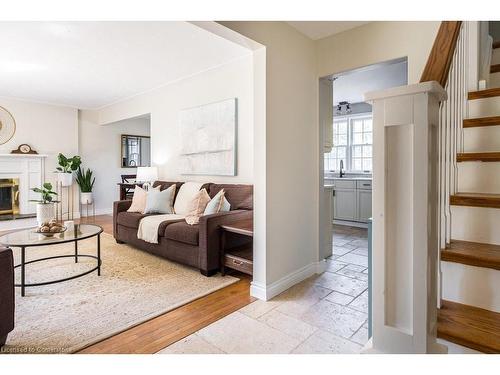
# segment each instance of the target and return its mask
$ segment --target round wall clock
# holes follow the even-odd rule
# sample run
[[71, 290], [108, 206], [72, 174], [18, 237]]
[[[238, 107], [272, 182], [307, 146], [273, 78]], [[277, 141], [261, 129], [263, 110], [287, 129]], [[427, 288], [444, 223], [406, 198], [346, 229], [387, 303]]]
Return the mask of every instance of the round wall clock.
[[13, 136], [15, 132], [16, 128], [16, 124], [14, 118], [10, 112], [6, 109], [0, 106], [0, 145], [4, 144], [10, 140]]

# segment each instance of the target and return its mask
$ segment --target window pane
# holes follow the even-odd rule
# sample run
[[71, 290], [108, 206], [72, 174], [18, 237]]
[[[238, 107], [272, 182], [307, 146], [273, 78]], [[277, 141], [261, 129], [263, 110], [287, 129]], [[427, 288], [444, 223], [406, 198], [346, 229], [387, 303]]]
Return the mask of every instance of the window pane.
[[366, 157], [371, 158], [372, 156], [372, 146], [363, 146], [363, 157]]
[[368, 159], [363, 159], [363, 170], [366, 171], [371, 171], [372, 169], [372, 159], [370, 158], [366, 158]]
[[353, 144], [362, 144], [363, 142], [363, 134], [361, 133], [353, 133]]
[[338, 126], [338, 130], [339, 134], [347, 134], [347, 122], [345, 121], [341, 122], [340, 122]]
[[344, 135], [339, 135], [339, 137], [337, 145], [347, 145], [347, 136], [346, 134]]
[[346, 157], [346, 147], [338, 147], [337, 152], [337, 157], [343, 159], [347, 158]]
[[338, 136], [338, 134], [334, 134], [333, 139], [333, 144], [334, 146], [338, 145], [338, 139], [339, 141]]
[[357, 158], [353, 159], [353, 170], [359, 171], [362, 170], [362, 166], [361, 159]]
[[368, 133], [364, 133], [363, 136], [363, 143], [367, 144], [371, 144], [372, 142], [372, 133], [370, 132]]
[[353, 123], [353, 132], [357, 133], [358, 132], [362, 132], [363, 130], [362, 124], [363, 126], [363, 120], [354, 120]]
[[358, 158], [356, 157], [361, 157], [362, 155], [362, 146], [353, 146], [353, 157]]
[[364, 122], [364, 129], [362, 129], [366, 132], [371, 132], [372, 130], [372, 119], [365, 119]]

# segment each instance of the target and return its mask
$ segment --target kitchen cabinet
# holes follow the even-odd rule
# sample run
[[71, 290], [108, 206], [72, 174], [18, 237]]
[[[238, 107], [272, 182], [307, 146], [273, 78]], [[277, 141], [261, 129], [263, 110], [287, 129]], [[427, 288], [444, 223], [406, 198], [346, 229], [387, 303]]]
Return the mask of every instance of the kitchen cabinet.
[[341, 220], [347, 220], [354, 221], [356, 218], [356, 189], [336, 189], [334, 199], [334, 219]]
[[364, 222], [368, 222], [368, 220], [372, 215], [372, 190], [363, 190], [359, 189], [361, 190], [357, 190], [357, 197], [358, 215], [357, 220]]
[[372, 181], [368, 179], [361, 179], [335, 178], [332, 184], [334, 187], [332, 203], [333, 219], [336, 220], [340, 220], [366, 223], [372, 215]]

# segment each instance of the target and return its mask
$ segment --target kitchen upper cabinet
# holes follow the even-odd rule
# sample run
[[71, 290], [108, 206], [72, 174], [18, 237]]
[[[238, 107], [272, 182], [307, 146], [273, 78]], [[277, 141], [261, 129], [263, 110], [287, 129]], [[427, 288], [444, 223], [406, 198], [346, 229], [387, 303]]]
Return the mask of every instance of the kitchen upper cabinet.
[[372, 215], [372, 190], [357, 190], [357, 195], [358, 215], [359, 221], [368, 222], [368, 220]]
[[356, 205], [357, 195], [355, 189], [336, 189], [334, 199], [334, 218], [340, 220], [348, 220], [352, 221], [356, 220], [356, 213], [357, 209]]

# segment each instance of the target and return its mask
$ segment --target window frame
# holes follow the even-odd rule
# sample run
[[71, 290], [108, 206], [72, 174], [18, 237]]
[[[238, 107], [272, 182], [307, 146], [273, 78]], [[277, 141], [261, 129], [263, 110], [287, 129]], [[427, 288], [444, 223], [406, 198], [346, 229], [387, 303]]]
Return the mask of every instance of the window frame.
[[[349, 114], [338, 116], [333, 117], [332, 127], [335, 122], [346, 121], [347, 119], [347, 145], [341, 147], [346, 147], [346, 152], [345, 163], [344, 168], [346, 173], [363, 174], [371, 175], [373, 171], [373, 116], [372, 112], [363, 112], [365, 113]], [[353, 146], [360, 146], [353, 144], [353, 121], [359, 119], [372, 119], [372, 144], [368, 144], [372, 146], [372, 171], [353, 170]], [[324, 173], [335, 173], [340, 172], [337, 170], [326, 170], [325, 168]], [[333, 142], [332, 152], [335, 147], [339, 147]], [[332, 137], [336, 133], [332, 130]]]

